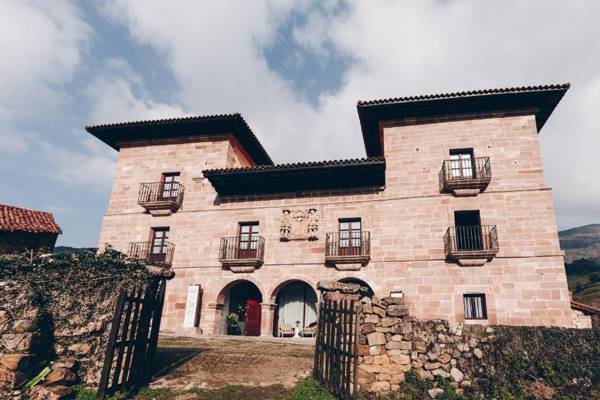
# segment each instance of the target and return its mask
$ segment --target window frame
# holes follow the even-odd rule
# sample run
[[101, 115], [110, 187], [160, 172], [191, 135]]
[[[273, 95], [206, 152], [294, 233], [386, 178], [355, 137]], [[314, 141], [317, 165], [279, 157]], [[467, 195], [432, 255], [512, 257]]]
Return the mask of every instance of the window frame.
[[[464, 316], [465, 320], [473, 320], [478, 321], [487, 320], [488, 318], [487, 301], [485, 293], [464, 293], [463, 296], [463, 300]], [[481, 299], [481, 304], [482, 316], [480, 317], [477, 316], [477, 307], [474, 299]], [[469, 307], [469, 310], [466, 309]]]
[[[341, 255], [357, 255], [361, 253], [362, 245], [362, 219], [358, 216], [353, 218], [342, 218], [338, 219], [338, 242], [337, 244]], [[346, 229], [342, 229], [342, 224], [348, 224]], [[353, 227], [354, 223], [358, 223], [358, 228]], [[343, 236], [343, 232], [347, 232], [347, 236]]]
[[[152, 227], [150, 234], [149, 258], [153, 261], [165, 261], [168, 252], [168, 248], [170, 235], [170, 227]], [[157, 236], [157, 233], [161, 233], [160, 237]], [[155, 252], [155, 249], [159, 249], [159, 252]], [[157, 246], [157, 239], [159, 244]]]
[[[462, 180], [463, 179], [476, 179], [475, 157], [474, 148], [460, 148], [458, 149], [449, 149], [450, 161], [450, 168], [449, 175], [450, 179]], [[452, 156], [458, 156], [458, 159], [452, 159]], [[460, 156], [469, 156], [464, 158]]]
[[[238, 222], [238, 258], [256, 258], [257, 254], [259, 237], [260, 231], [260, 225], [259, 221], [250, 221], [246, 222]], [[244, 232], [244, 226], [249, 228], [248, 232]], [[243, 239], [243, 235], [248, 235], [247, 239]]]
[[181, 175], [180, 172], [167, 172], [161, 174], [160, 197], [163, 200], [171, 200], [175, 199], [179, 196], [180, 190], [180, 179]]

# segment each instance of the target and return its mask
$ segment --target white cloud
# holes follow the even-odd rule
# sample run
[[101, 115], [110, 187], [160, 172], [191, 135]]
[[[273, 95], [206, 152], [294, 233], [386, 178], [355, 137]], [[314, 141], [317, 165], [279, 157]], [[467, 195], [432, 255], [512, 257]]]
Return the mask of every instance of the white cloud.
[[[194, 115], [241, 111], [277, 161], [356, 156], [364, 154], [355, 107], [356, 99], [372, 98], [519, 85], [573, 81], [574, 87], [549, 121], [541, 135], [547, 180], [555, 189], [559, 220], [565, 226], [576, 220], [600, 218], [597, 202], [600, 198], [600, 185], [596, 183], [596, 171], [600, 170], [600, 158], [596, 157], [598, 145], [598, 84], [600, 77], [600, 27], [595, 19], [600, 12], [600, 3], [581, 1], [564, 3], [541, 1], [505, 1], [496, 3], [468, 1], [349, 1], [340, 9], [332, 1], [325, 7], [304, 0], [299, 6], [290, 1], [218, 2], [151, 2], [117, 0], [104, 6], [105, 13], [126, 26], [135, 40], [153, 46], [163, 54], [181, 88], [178, 100], [182, 108]], [[342, 86], [336, 92], [322, 93], [315, 108], [298, 97], [291, 83], [269, 68], [264, 51], [276, 40], [277, 30], [294, 11], [308, 13], [307, 23], [293, 30], [296, 46], [325, 59], [333, 51], [353, 60], [344, 73]], [[169, 112], [169, 106], [147, 102], [140, 104], [128, 97], [127, 85], [116, 82], [113, 97], [120, 93], [132, 109], [142, 113], [153, 108]]]
[[[150, 95], [144, 88], [142, 78], [134, 72], [130, 65], [124, 59], [108, 59], [103, 73], [94, 79], [87, 88], [87, 96], [91, 104], [90, 124], [99, 123], [166, 118], [186, 115], [181, 107], [153, 101]], [[137, 90], [139, 95], [134, 94]]]
[[58, 106], [64, 102], [61, 85], [71, 79], [81, 61], [82, 48], [89, 38], [91, 31], [89, 27], [80, 16], [77, 8], [67, 1], [55, 1], [51, 2], [7, 0], [3, 2], [0, 14], [0, 46], [3, 60], [0, 64], [0, 107], [10, 110], [14, 118], [35, 118], [44, 109]]
[[107, 152], [106, 149], [91, 143], [91, 139], [86, 139], [89, 151], [72, 150], [45, 142], [41, 142], [37, 143], [37, 148], [41, 157], [47, 162], [51, 164], [51, 168], [45, 169], [42, 173], [50, 178], [58, 181], [70, 186], [75, 185], [85, 186], [92, 190], [100, 192], [104, 192], [111, 187], [114, 174], [114, 166], [116, 159], [116, 154], [113, 152]]

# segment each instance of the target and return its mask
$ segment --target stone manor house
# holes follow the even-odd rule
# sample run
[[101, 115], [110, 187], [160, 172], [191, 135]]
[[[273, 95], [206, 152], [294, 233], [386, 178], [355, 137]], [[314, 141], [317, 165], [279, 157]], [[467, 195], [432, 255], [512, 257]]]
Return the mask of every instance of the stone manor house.
[[168, 284], [162, 329], [180, 334], [312, 335], [316, 318], [317, 282], [324, 279], [364, 284], [378, 296], [404, 296], [412, 315], [421, 319], [443, 318], [453, 323], [574, 326], [550, 188], [545, 185], [538, 135], [570, 85], [562, 84], [359, 101], [357, 107], [367, 158], [285, 164], [275, 164], [240, 114], [190, 117], [88, 126], [87, 131], [119, 152], [114, 183], [99, 242], [139, 258], [171, 265], [177, 276]]

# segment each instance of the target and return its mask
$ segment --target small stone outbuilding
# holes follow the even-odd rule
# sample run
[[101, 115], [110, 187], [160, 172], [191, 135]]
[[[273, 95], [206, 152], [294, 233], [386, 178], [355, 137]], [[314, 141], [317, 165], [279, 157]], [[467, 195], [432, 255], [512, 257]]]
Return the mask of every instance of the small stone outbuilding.
[[0, 205], [0, 254], [15, 253], [30, 250], [42, 250], [52, 252], [58, 236], [62, 231], [54, 219], [53, 215], [47, 212], [31, 210], [14, 206], [4, 205]]

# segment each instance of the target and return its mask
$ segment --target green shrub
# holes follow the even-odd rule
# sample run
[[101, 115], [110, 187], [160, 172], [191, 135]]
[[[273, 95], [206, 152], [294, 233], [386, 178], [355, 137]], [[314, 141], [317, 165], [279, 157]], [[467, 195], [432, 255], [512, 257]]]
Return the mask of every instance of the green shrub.
[[291, 396], [291, 400], [335, 400], [335, 397], [322, 387], [312, 378], [308, 378], [298, 383]]

